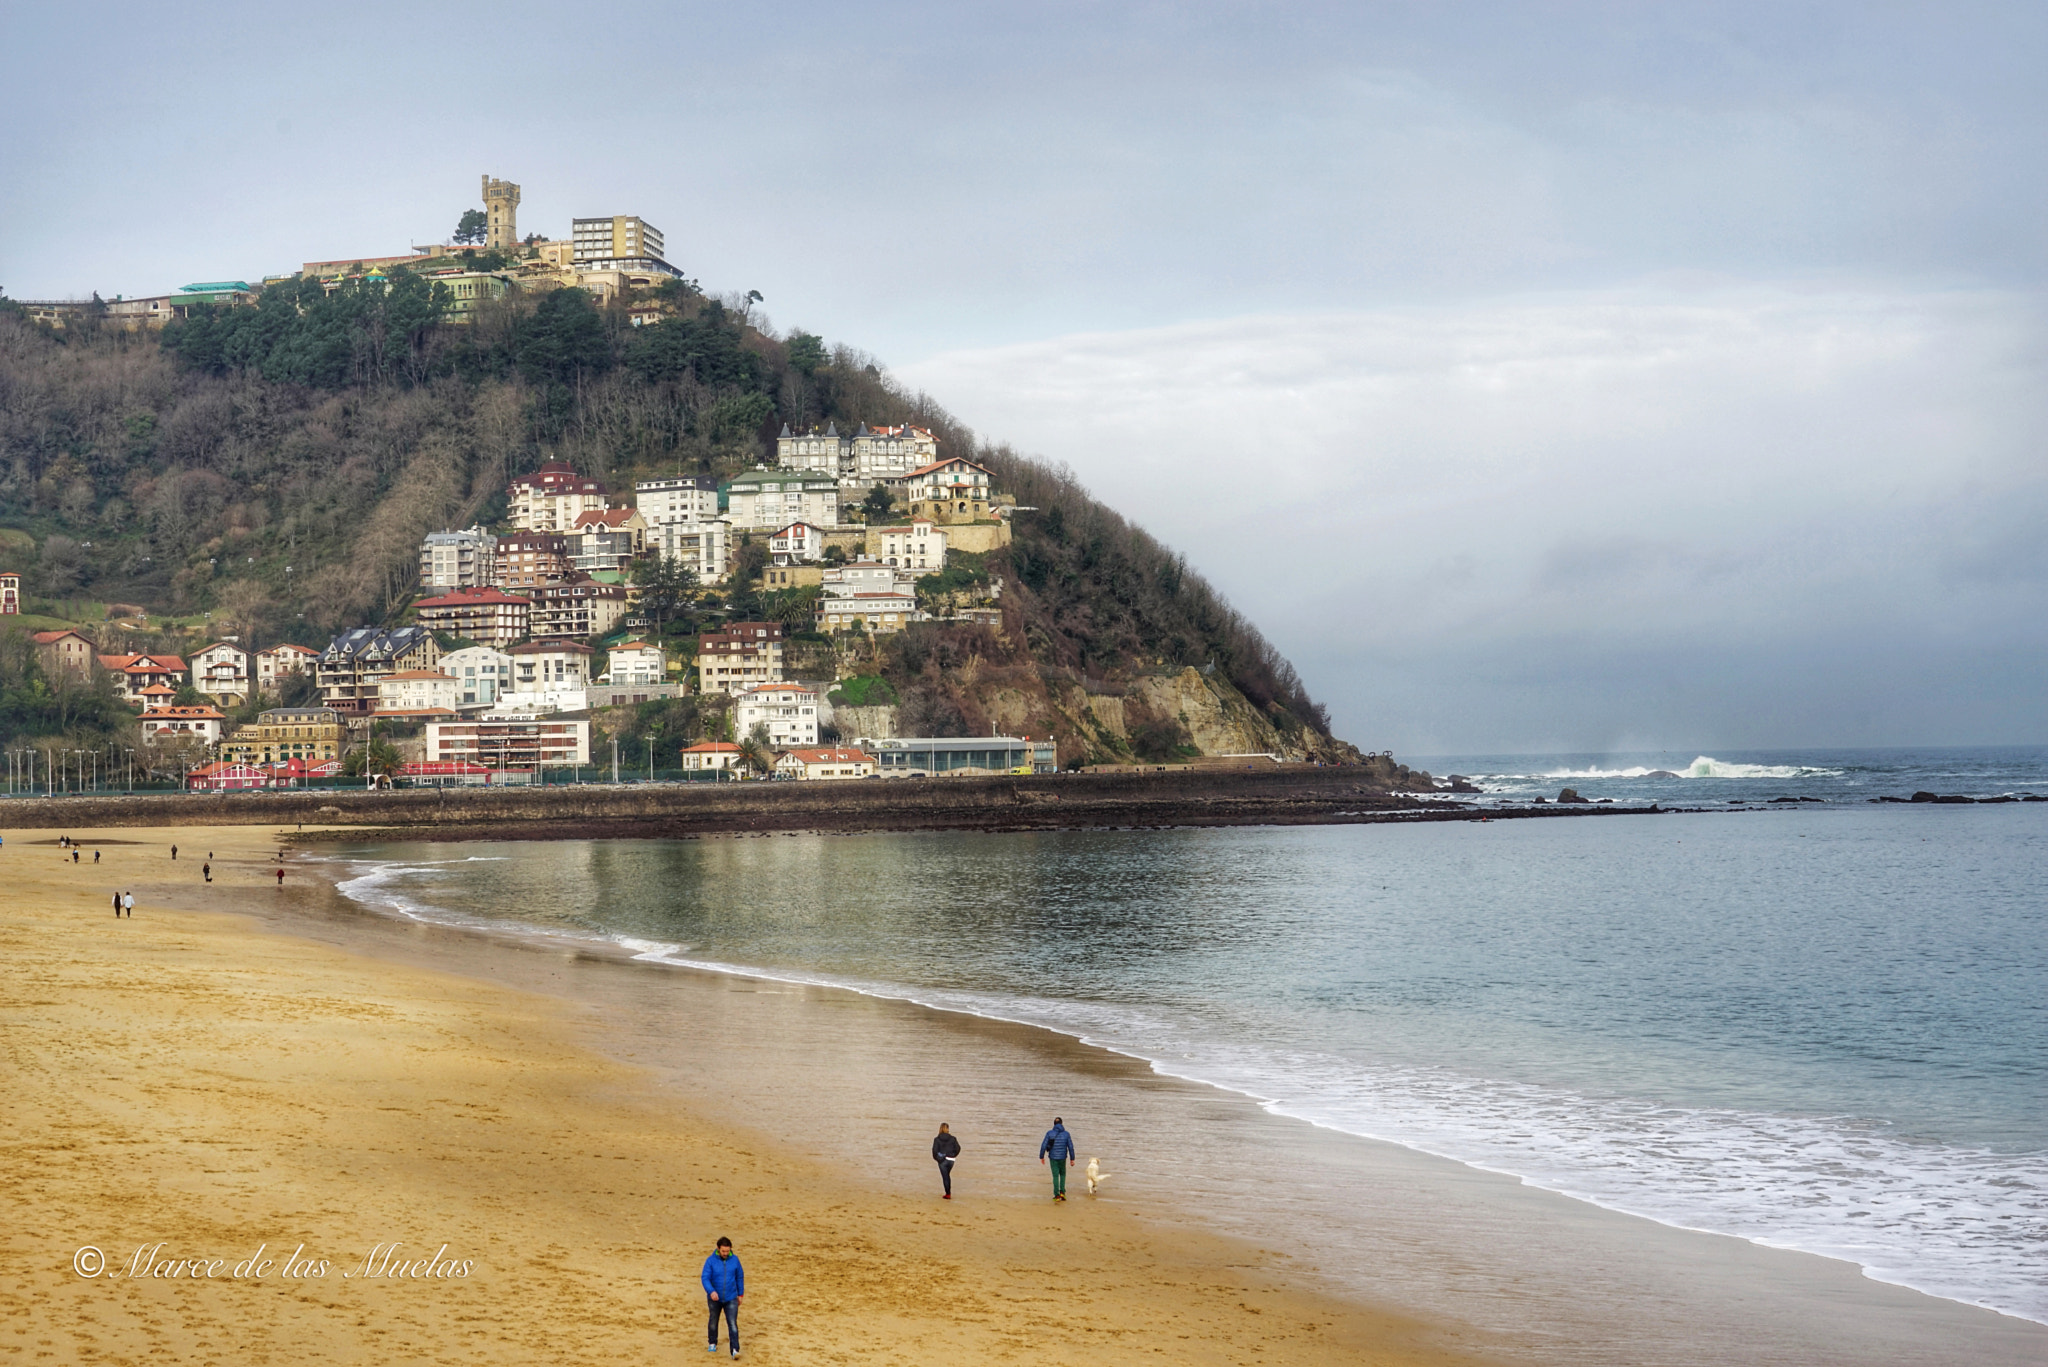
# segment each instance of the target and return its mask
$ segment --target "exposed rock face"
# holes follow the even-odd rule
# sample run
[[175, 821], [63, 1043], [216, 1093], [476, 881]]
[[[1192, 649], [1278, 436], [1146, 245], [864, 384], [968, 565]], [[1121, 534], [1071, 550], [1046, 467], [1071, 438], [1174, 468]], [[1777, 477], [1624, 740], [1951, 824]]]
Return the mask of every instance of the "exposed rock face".
[[1472, 783], [1468, 777], [1454, 774], [1447, 776], [1448, 784], [1447, 792], [1463, 794], [1475, 794], [1484, 793], [1483, 789]]
[[1132, 690], [1154, 717], [1175, 719], [1186, 728], [1192, 744], [1206, 755], [1272, 753], [1281, 742], [1270, 722], [1255, 711], [1233, 688], [1227, 695], [1190, 666], [1176, 675], [1141, 679]]
[[850, 740], [856, 737], [887, 738], [898, 735], [897, 707], [890, 705], [851, 706], [838, 705], [834, 707], [833, 725], [837, 728], [842, 738]]
[[1589, 803], [1589, 799], [1582, 796], [1573, 788], [1569, 787], [1562, 789], [1556, 800], [1559, 804]]

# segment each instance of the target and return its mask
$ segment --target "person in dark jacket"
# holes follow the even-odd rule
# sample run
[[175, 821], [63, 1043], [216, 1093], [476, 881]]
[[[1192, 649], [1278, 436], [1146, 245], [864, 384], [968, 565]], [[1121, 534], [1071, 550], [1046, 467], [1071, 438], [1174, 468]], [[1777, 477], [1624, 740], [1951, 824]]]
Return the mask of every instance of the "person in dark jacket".
[[1056, 1117], [1051, 1128], [1043, 1138], [1039, 1154], [1042, 1164], [1050, 1160], [1053, 1188], [1053, 1199], [1057, 1202], [1065, 1202], [1067, 1162], [1077, 1153], [1072, 1135], [1064, 1128], [1062, 1118]]
[[700, 1276], [709, 1307], [708, 1350], [715, 1353], [718, 1347], [718, 1331], [721, 1314], [726, 1320], [731, 1356], [737, 1358], [740, 1354], [737, 1313], [744, 1294], [744, 1275], [742, 1265], [734, 1254], [731, 1239], [720, 1237], [715, 1247], [715, 1253], [706, 1259]]
[[961, 1144], [950, 1132], [949, 1124], [942, 1123], [932, 1145], [932, 1154], [940, 1170], [944, 1191], [943, 1199], [951, 1200], [951, 1175], [954, 1163], [961, 1151]]

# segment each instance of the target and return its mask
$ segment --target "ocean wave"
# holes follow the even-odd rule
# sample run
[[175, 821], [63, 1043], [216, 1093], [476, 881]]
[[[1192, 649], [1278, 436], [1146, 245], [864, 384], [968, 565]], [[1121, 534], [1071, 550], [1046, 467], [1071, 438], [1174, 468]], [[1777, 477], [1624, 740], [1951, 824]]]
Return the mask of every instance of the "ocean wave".
[[1908, 1142], [1874, 1122], [1687, 1108], [1465, 1076], [1441, 1069], [1375, 1067], [1337, 1056], [1203, 1040], [1177, 1022], [1135, 1008], [902, 985], [689, 957], [686, 947], [620, 939], [646, 961], [783, 983], [829, 988], [1054, 1031], [1147, 1063], [1156, 1073], [1245, 1095], [1272, 1114], [1458, 1161], [1604, 1208], [1670, 1225], [1853, 1262], [1873, 1279], [2048, 1324], [2048, 1272], [2037, 1250], [2048, 1237], [2048, 1154], [2016, 1155]]
[[1649, 778], [1784, 779], [1840, 776], [1846, 771], [1836, 768], [1790, 765], [1760, 765], [1724, 761], [1708, 756], [1699, 756], [1681, 770], [1638, 766], [1619, 768], [1552, 769], [1536, 775], [1496, 775], [1487, 777], [1535, 779], [1579, 779], [1583, 780]]

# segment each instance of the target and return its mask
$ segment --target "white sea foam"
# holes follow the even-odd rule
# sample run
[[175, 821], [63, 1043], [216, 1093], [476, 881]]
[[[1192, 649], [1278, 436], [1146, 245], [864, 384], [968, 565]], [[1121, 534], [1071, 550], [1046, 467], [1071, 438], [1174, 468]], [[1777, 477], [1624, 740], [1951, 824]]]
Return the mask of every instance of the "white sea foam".
[[693, 957], [687, 945], [615, 935], [553, 931], [467, 917], [416, 902], [389, 885], [407, 875], [435, 871], [424, 863], [380, 864], [338, 885], [350, 898], [416, 919], [542, 938], [610, 942], [640, 960], [717, 973], [842, 990], [1055, 1031], [1146, 1062], [1159, 1073], [1242, 1094], [1274, 1114], [1448, 1158], [1599, 1206], [1663, 1223], [1854, 1262], [1874, 1279], [2048, 1324], [2048, 1153], [2009, 1154], [1912, 1142], [1881, 1125], [1848, 1117], [1805, 1117], [1683, 1107], [1468, 1076], [1443, 1069], [1378, 1065], [1323, 1052], [1212, 1036], [1196, 1022], [1111, 1004], [909, 986], [785, 968], [767, 968]]
[[2048, 1154], [2011, 1155], [1910, 1142], [1870, 1122], [1689, 1108], [1469, 1077], [1439, 1069], [1378, 1067], [1333, 1055], [1206, 1039], [1185, 1024], [1150, 1012], [1101, 1004], [907, 986], [689, 957], [685, 947], [621, 939], [639, 958], [707, 971], [844, 990], [1056, 1031], [1141, 1060], [1162, 1074], [1245, 1094], [1271, 1113], [1445, 1157], [1626, 1214], [1853, 1262], [1871, 1278], [2048, 1324]]
[[1762, 765], [1727, 762], [1708, 756], [1699, 756], [1682, 769], [1663, 769], [1644, 766], [1621, 768], [1550, 769], [1536, 775], [1506, 775], [1488, 776], [1502, 778], [1599, 779], [1647, 778], [1655, 774], [1679, 778], [1754, 779], [1784, 779], [1840, 776], [1844, 771], [1835, 768], [1789, 765]]

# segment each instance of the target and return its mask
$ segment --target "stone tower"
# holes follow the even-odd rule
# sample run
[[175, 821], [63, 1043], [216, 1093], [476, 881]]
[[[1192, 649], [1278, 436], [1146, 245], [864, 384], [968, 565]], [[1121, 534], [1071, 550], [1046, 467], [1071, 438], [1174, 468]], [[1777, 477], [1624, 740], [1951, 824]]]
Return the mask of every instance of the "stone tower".
[[515, 247], [519, 241], [516, 229], [516, 208], [520, 200], [520, 188], [517, 184], [492, 178], [486, 174], [482, 178], [482, 193], [487, 215], [487, 233], [485, 243], [487, 248], [505, 250]]

